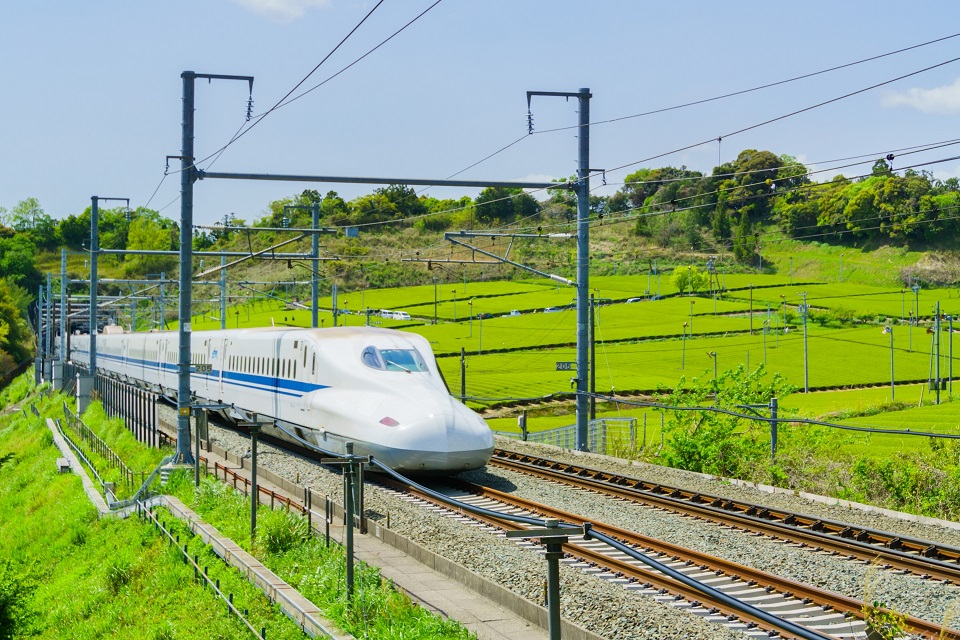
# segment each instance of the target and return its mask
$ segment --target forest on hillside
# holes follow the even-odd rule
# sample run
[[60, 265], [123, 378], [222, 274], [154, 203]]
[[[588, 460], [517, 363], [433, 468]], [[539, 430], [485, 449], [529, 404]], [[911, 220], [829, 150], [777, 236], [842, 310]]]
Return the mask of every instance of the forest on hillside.
[[[755, 265], [762, 235], [774, 231], [799, 240], [816, 240], [851, 246], [953, 247], [960, 232], [960, 179], [938, 180], [929, 172], [912, 168], [895, 169], [893, 155], [848, 167], [865, 173], [816, 181], [817, 175], [791, 156], [749, 149], [707, 174], [682, 167], [642, 168], [628, 175], [614, 194], [589, 196], [591, 221], [602, 223], [620, 222], [624, 234], [658, 247], [729, 253], [743, 265]], [[486, 188], [476, 198], [438, 199], [401, 185], [389, 185], [347, 201], [333, 191], [308, 190], [267, 204], [252, 226], [301, 228], [311, 226], [311, 207], [317, 205], [322, 226], [359, 228], [363, 236], [394, 233], [409, 228], [426, 236], [449, 230], [484, 229], [508, 226], [557, 231], [577, 219], [577, 199], [570, 189], [549, 189], [540, 199], [519, 189]], [[57, 218], [46, 212], [36, 198], [27, 198], [9, 209], [0, 209], [0, 372], [29, 353], [29, 330], [22, 321], [27, 307], [43, 278], [37, 267], [37, 255], [65, 248], [76, 253], [88, 250], [91, 209]], [[105, 249], [179, 249], [178, 223], [151, 209], [102, 208], [99, 212], [99, 245]], [[195, 250], [226, 245], [247, 222], [231, 215], [213, 225], [193, 229]], [[129, 276], [176, 271], [175, 256], [114, 256], [119, 275]], [[388, 268], [370, 286], [390, 286]]]

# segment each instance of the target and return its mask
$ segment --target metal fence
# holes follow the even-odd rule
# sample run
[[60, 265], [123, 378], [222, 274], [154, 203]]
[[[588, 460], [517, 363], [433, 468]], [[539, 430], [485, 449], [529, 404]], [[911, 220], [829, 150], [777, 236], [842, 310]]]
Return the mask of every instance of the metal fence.
[[71, 363], [67, 362], [63, 364], [63, 373], [62, 386], [61, 390], [64, 395], [71, 396], [75, 394], [77, 386], [77, 378], [82, 369]]
[[98, 375], [95, 380], [95, 392], [100, 399], [108, 416], [122, 418], [127, 428], [141, 442], [153, 447], [159, 447], [160, 434], [157, 422], [157, 410], [158, 394], [152, 393], [130, 384], [114, 379]]
[[[63, 424], [90, 450], [96, 453], [111, 466], [118, 470], [120, 478], [126, 485], [131, 486], [135, 483], [144, 481], [145, 473], [132, 471], [112, 449], [76, 415], [64, 403], [63, 407], [65, 419]], [[61, 434], [71, 442], [78, 453], [93, 471], [100, 481], [100, 476], [92, 461], [82, 452], [80, 447], [61, 429]]]
[[[630, 446], [636, 446], [637, 418], [604, 418], [588, 421], [587, 444], [588, 450], [595, 453], [606, 454], [609, 445], [615, 438], [622, 441], [624, 435], [628, 435]], [[526, 431], [522, 433], [494, 431], [495, 435], [531, 442], [546, 444], [568, 449], [576, 449], [576, 434], [577, 426], [573, 424], [535, 432]]]

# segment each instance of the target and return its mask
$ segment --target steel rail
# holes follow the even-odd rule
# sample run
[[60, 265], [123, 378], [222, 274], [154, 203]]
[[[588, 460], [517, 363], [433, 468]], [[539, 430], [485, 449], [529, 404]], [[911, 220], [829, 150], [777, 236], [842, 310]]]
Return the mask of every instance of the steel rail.
[[743, 529], [868, 561], [881, 560], [885, 568], [895, 568], [926, 577], [960, 584], [960, 548], [816, 517], [731, 499], [686, 490], [596, 469], [498, 449], [489, 464], [598, 492], [680, 513], [694, 515], [704, 519]]
[[[656, 571], [644, 569], [615, 559], [605, 554], [566, 543], [563, 547], [565, 553], [578, 558], [587, 563], [606, 567], [612, 572], [627, 576], [665, 592], [673, 593], [691, 602], [703, 604], [705, 597], [702, 592], [670, 578]], [[739, 619], [752, 628], [760, 628], [768, 632], [772, 631], [782, 634], [783, 630], [766, 622], [720, 603], [711, 602], [709, 607], [730, 619]], [[432, 504], [448, 509], [456, 513], [460, 513], [430, 494], [395, 479], [380, 477], [373, 479], [368, 480], [417, 497]], [[489, 514], [469, 513], [469, 517], [481, 523], [506, 531], [515, 531], [525, 529], [514, 521], [502, 519]], [[782, 637], [794, 637], [789, 635]]]
[[[863, 619], [862, 601], [724, 559], [666, 542], [613, 525], [590, 521], [593, 529], [628, 545], [673, 557], [705, 570], [721, 572], [725, 575], [756, 583], [759, 587], [777, 591], [787, 597], [810, 600], [819, 606], [827, 606], [847, 616]], [[583, 516], [483, 486], [459, 480], [448, 482], [455, 488], [517, 508], [575, 525], [590, 520]], [[960, 631], [951, 630], [926, 620], [909, 616], [906, 623], [914, 630], [931, 638], [949, 638], [960, 639]], [[594, 562], [605, 564], [614, 570], [630, 575], [627, 568], [633, 566], [615, 559], [609, 560], [604, 552], [592, 552]], [[568, 543], [564, 549], [577, 556], [583, 548]], [[704, 597], [702, 593], [695, 592], [700, 599]]]

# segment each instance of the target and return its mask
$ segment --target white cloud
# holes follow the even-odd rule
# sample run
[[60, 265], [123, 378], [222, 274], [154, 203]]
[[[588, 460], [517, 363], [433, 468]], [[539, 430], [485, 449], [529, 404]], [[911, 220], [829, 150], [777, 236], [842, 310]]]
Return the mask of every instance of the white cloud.
[[947, 180], [951, 178], [960, 178], [960, 164], [951, 169], [950, 168], [933, 171], [934, 177], [938, 179], [943, 181]]
[[289, 23], [302, 17], [309, 8], [324, 8], [330, 6], [331, 0], [233, 0], [238, 4], [254, 12], [265, 16], [281, 23]]
[[960, 77], [953, 84], [927, 89], [911, 88], [905, 92], [892, 94], [884, 98], [884, 105], [889, 107], [908, 106], [924, 113], [947, 115], [960, 113]]

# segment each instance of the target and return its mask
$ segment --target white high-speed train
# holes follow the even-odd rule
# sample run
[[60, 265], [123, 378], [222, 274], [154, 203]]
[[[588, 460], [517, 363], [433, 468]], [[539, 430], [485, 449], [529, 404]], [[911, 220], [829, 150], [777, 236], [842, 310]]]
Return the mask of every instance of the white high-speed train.
[[[451, 473], [483, 467], [492, 455], [493, 435], [483, 420], [449, 393], [427, 340], [416, 334], [366, 326], [318, 329], [268, 328], [191, 332], [191, 393], [203, 404], [223, 404], [259, 414], [259, 421], [270, 420], [261, 431], [291, 441], [285, 430], [328, 451], [344, 453], [346, 441], [353, 442], [356, 455], [370, 455], [398, 472], [425, 473]], [[178, 390], [178, 332], [118, 333], [106, 332], [97, 336], [97, 367], [100, 372], [175, 398]], [[89, 367], [89, 335], [71, 336], [70, 358]], [[226, 419], [237, 419], [229, 410], [221, 412]]]

